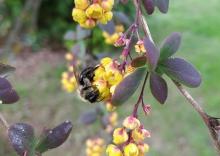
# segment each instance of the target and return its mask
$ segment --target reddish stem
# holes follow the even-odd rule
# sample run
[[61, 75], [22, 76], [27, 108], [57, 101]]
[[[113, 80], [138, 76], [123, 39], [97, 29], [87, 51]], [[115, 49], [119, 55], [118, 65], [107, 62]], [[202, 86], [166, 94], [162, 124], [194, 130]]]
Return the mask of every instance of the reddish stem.
[[137, 111], [138, 113], [138, 108], [140, 104], [143, 100], [145, 86], [149, 75], [149, 72], [147, 72], [145, 77], [144, 82], [142, 87], [141, 92], [139, 96], [138, 100], [134, 107], [132, 115], [136, 118], [138, 118], [138, 114]]

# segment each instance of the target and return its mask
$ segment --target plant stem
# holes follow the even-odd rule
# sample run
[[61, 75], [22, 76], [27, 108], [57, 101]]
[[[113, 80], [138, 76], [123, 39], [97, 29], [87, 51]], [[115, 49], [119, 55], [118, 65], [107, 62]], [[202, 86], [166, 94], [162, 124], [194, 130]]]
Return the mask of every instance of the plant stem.
[[201, 106], [190, 94], [187, 90], [185, 90], [181, 84], [173, 80], [173, 81], [179, 90], [186, 99], [193, 107], [200, 115], [206, 125], [209, 130], [210, 134], [212, 137], [213, 142], [219, 154], [220, 154], [220, 144], [216, 138], [215, 131], [214, 133], [213, 128], [210, 124], [210, 118], [206, 113]]
[[138, 117], [138, 113], [136, 112], [138, 112], [138, 108], [143, 99], [144, 91], [145, 87], [149, 74], [149, 72], [147, 72], [145, 77], [143, 85], [141, 91], [140, 95], [137, 102], [134, 107], [132, 115], [137, 118]]
[[0, 120], [5, 128], [8, 129], [9, 128], [9, 124], [8, 123], [2, 114], [0, 112]]

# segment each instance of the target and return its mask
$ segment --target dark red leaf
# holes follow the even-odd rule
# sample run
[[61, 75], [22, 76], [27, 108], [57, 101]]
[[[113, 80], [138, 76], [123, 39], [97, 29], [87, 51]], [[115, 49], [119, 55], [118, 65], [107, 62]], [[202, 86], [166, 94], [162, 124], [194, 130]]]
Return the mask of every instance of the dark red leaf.
[[40, 154], [41, 153], [45, 152], [50, 149], [56, 148], [64, 143], [69, 136], [71, 131], [72, 131], [72, 127], [73, 127], [71, 122], [70, 121], [66, 121], [56, 127], [52, 129], [46, 130], [43, 133], [36, 147], [36, 152], [37, 150]]
[[166, 59], [171, 56], [175, 54], [178, 50], [180, 46], [181, 42], [181, 34], [177, 32], [175, 32], [173, 33], [165, 39], [160, 49], [160, 60], [162, 60]]
[[12, 89], [9, 88], [9, 89], [0, 90], [0, 99], [2, 102], [2, 104], [11, 104], [17, 102], [19, 99], [19, 97], [16, 91]]
[[189, 87], [197, 87], [200, 85], [201, 81], [201, 77], [199, 73], [194, 67], [194, 66], [183, 59], [179, 58], [170, 58], [162, 62], [160, 69], [165, 73], [172, 79]]
[[155, 43], [152, 43], [148, 37], [145, 37], [144, 40], [144, 45], [147, 52], [146, 52], [148, 64], [149, 65], [149, 69], [152, 71], [156, 69], [160, 53], [159, 55], [159, 51], [154, 44]]
[[7, 79], [3, 78], [0, 77], [0, 90], [9, 89], [13, 88], [12, 87], [10, 83]]
[[169, 8], [169, 0], [155, 0], [155, 2], [159, 10], [163, 13], [167, 13]]
[[13, 148], [14, 148], [18, 155], [22, 156], [26, 153], [27, 156], [31, 156], [34, 155], [34, 144], [35, 142], [34, 131], [33, 127], [27, 124], [23, 123], [17, 123], [12, 125], [11, 125], [8, 130], [8, 134], [9, 140]]
[[146, 67], [142, 67], [138, 68], [132, 73], [126, 77], [124, 79], [122, 82], [120, 82], [116, 88], [112, 97], [112, 104], [117, 106], [123, 104], [125, 102], [131, 97], [138, 87], [141, 81], [143, 76], [145, 75], [146, 71]]
[[147, 60], [146, 56], [142, 56], [138, 57], [132, 60], [131, 65], [131, 66], [136, 68], [141, 67], [145, 65], [146, 65], [147, 61]]
[[150, 16], [154, 11], [155, 7], [154, 4], [154, 0], [143, 0], [143, 4], [146, 11]]
[[162, 77], [155, 73], [151, 73], [150, 78], [150, 86], [151, 92], [153, 95], [157, 100], [159, 102], [162, 104], [164, 104], [167, 98], [168, 92], [167, 84], [165, 80]]

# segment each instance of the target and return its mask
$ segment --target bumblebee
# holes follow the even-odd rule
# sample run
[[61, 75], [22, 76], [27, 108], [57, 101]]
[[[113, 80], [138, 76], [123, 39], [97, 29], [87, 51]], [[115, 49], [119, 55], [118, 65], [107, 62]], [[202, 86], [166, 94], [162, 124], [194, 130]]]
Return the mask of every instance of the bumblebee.
[[95, 75], [94, 72], [99, 66], [94, 66], [96, 67], [89, 67], [84, 69], [80, 74], [78, 79], [79, 87], [80, 96], [91, 103], [93, 103], [101, 101], [99, 97], [100, 94], [99, 91], [96, 86], [92, 84], [93, 79]]

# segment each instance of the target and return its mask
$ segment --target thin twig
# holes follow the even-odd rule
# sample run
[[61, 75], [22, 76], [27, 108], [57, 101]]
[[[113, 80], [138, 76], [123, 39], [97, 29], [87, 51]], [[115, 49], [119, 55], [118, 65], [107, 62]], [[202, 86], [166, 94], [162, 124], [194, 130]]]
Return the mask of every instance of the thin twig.
[[181, 84], [173, 80], [173, 81], [179, 90], [186, 99], [193, 107], [200, 115], [208, 129], [209, 129], [210, 134], [212, 137], [213, 142], [216, 148], [218, 153], [220, 154], [220, 145], [218, 141], [217, 139], [216, 141], [216, 135], [214, 131], [213, 132], [213, 128], [210, 124], [210, 118], [206, 113], [201, 106], [190, 94], [187, 90], [185, 90]]
[[0, 120], [5, 128], [8, 129], [9, 128], [9, 124], [8, 123], [2, 114], [0, 112]]

